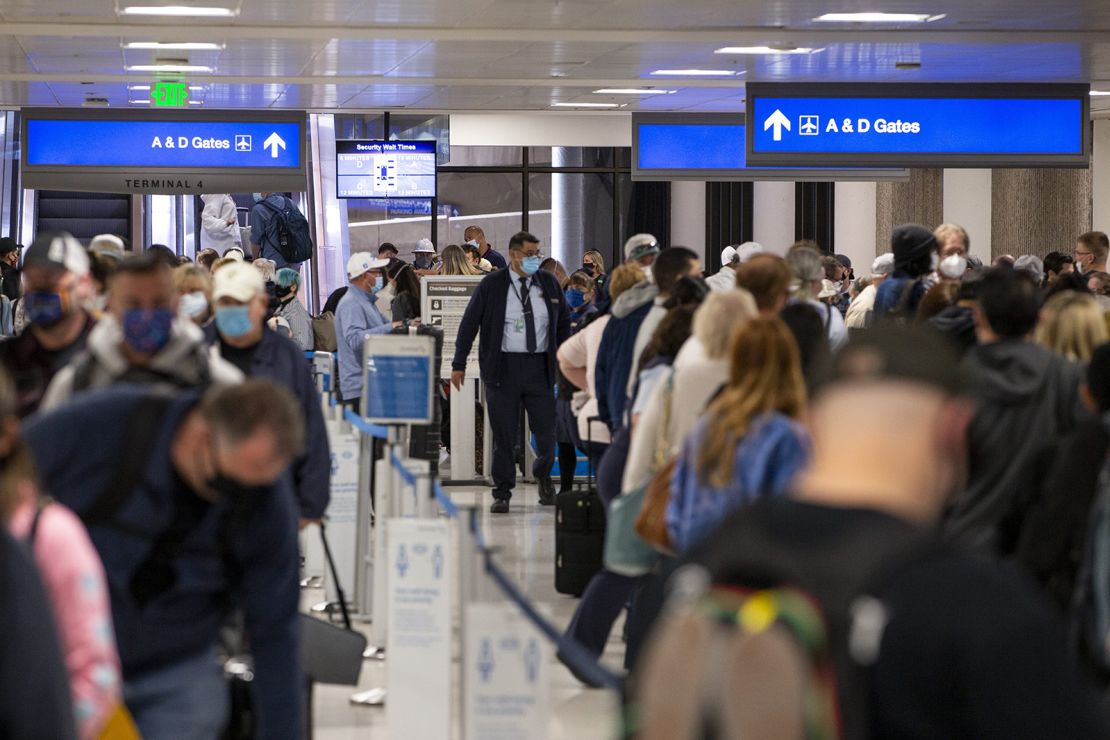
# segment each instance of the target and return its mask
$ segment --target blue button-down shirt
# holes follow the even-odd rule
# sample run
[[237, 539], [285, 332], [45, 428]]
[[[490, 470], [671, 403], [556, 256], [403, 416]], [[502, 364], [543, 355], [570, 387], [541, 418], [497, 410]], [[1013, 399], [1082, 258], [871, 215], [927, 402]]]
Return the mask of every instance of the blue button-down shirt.
[[[527, 353], [527, 332], [521, 295], [521, 276], [514, 272], [510, 274], [511, 279], [505, 313], [505, 324], [501, 351], [511, 353]], [[530, 300], [533, 314], [536, 338], [535, 353], [544, 353], [547, 347], [549, 317], [542, 290], [533, 277], [528, 278]]]
[[336, 330], [338, 350], [339, 384], [343, 399], [348, 401], [360, 398], [362, 390], [362, 351], [363, 341], [368, 334], [388, 334], [392, 329], [392, 322], [385, 317], [378, 308], [376, 296], [369, 295], [361, 289], [352, 285], [339, 303], [336, 310]]

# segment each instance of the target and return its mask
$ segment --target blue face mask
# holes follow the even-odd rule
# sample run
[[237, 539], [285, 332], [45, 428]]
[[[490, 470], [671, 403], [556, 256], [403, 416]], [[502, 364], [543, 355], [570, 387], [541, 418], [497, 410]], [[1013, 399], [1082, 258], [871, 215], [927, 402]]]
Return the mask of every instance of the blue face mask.
[[124, 312], [122, 322], [124, 340], [132, 349], [141, 354], [155, 354], [167, 345], [170, 339], [174, 314], [168, 309], [135, 309]]
[[62, 296], [58, 293], [45, 291], [31, 291], [24, 298], [24, 309], [28, 322], [34, 325], [48, 327], [56, 324], [64, 318], [66, 314], [63, 308]]
[[384, 288], [384, 283], [382, 275], [378, 275], [375, 280], [375, 282], [371, 289], [372, 294], [375, 294], [379, 292]]
[[254, 327], [249, 314], [250, 306], [222, 306], [216, 308], [215, 317], [215, 323], [220, 333], [229, 338], [240, 338], [250, 333]]
[[256, 203], [262, 201], [263, 197], [261, 193], [253, 193], [253, 198]]
[[573, 309], [576, 309], [582, 306], [585, 302], [585, 297], [583, 292], [572, 288], [565, 291], [565, 295], [568, 306]]
[[521, 269], [524, 274], [530, 276], [535, 274], [539, 269], [542, 259], [538, 256], [532, 256], [528, 257], [525, 257], [521, 264]]

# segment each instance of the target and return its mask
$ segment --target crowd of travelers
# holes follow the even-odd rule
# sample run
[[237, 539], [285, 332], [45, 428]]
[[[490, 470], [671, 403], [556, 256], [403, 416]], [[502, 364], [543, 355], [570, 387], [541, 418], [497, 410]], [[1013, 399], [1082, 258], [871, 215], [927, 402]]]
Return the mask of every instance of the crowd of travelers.
[[[623, 613], [629, 723], [640, 737], [1107, 738], [1110, 724], [1103, 698], [1110, 684], [1110, 283], [1107, 235], [1083, 233], [1071, 249], [980, 262], [961, 226], [900, 225], [865, 274], [810, 240], [777, 252], [752, 242], [724, 248], [719, 271], [706, 276], [698, 253], [642, 233], [628, 239], [617, 267], [593, 250], [569, 271], [523, 231], [499, 254], [476, 225], [466, 229], [462, 246], [418, 242], [408, 263], [392, 243], [350, 256], [347, 286], [329, 297], [320, 318], [305, 308], [301, 271], [257, 243], [244, 251], [226, 198], [210, 196], [212, 228], [227, 235], [190, 261], [157, 244], [134, 254], [118, 236], [99, 236], [86, 248], [66, 233], [41, 233], [28, 249], [0, 241], [0, 401], [0, 624], [11, 639], [0, 655], [0, 736], [16, 738], [97, 738], [122, 724], [149, 738], [219, 738], [231, 710], [223, 668], [229, 622], [246, 634], [253, 663], [251, 690], [259, 738], [296, 736], [304, 718], [299, 658], [298, 530], [325, 517], [331, 459], [320, 398], [304, 355], [330, 336], [338, 355], [340, 401], [358, 406], [363, 339], [420, 325], [420, 281], [425, 275], [485, 276], [464, 321], [479, 336], [486, 390], [510, 422], [495, 433], [494, 513], [508, 513], [517, 462], [509, 458], [520, 403], [547, 428], [535, 428], [541, 504], [573, 490], [579, 449], [597, 472], [597, 493], [608, 511], [604, 566], [586, 587], [566, 634], [598, 659]], [[558, 461], [558, 491], [548, 475]]]

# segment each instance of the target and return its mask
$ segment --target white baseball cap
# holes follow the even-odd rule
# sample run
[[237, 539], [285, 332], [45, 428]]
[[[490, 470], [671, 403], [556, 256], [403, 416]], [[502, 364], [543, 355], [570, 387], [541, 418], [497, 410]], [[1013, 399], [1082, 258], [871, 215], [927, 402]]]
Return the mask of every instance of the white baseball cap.
[[223, 255], [223, 257], [237, 261], [242, 263], [245, 259], [245, 255], [243, 251], [240, 247], [236, 246], [227, 249]]
[[745, 263], [754, 256], [763, 252], [764, 250], [763, 246], [756, 242], [745, 242], [737, 247], [729, 246], [722, 250], [721, 255], [721, 264], [722, 266], [731, 264], [734, 260], [740, 263]]
[[414, 253], [436, 253], [433, 244], [430, 239], [424, 238], [417, 241]]
[[23, 262], [24, 267], [41, 266], [51, 270], [64, 270], [79, 276], [88, 275], [90, 268], [88, 254], [78, 241], [67, 232], [43, 232], [38, 235], [25, 254]]
[[261, 273], [251, 265], [244, 262], [226, 265], [217, 271], [213, 277], [213, 301], [227, 296], [241, 303], [247, 303], [259, 295], [265, 293], [265, 285]]
[[94, 237], [90, 242], [88, 251], [104, 256], [112, 257], [118, 260], [122, 259], [125, 251], [124, 242], [118, 236], [111, 234], [102, 234]]
[[894, 255], [891, 251], [877, 256], [872, 264], [871, 271], [872, 275], [888, 275], [894, 272]]
[[636, 260], [650, 255], [657, 254], [661, 251], [656, 238], [652, 234], [643, 233], [632, 236], [628, 239], [624, 246], [625, 260]]
[[382, 259], [372, 257], [369, 252], [361, 252], [351, 255], [347, 263], [347, 274], [350, 279], [355, 279], [370, 270], [377, 269], [382, 269], [389, 264], [389, 259], [380, 258]]

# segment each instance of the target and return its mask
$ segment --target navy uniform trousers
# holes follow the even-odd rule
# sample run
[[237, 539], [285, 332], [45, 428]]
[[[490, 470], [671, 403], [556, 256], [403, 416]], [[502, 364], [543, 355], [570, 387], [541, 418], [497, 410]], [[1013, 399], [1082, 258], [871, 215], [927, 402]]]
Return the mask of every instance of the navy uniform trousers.
[[554, 462], [556, 442], [556, 414], [553, 381], [548, 378], [546, 352], [530, 353], [504, 353], [500, 386], [485, 384], [492, 434], [493, 454], [491, 468], [494, 485], [494, 499], [510, 500], [516, 481], [515, 450], [518, 440], [520, 412], [522, 408], [527, 412], [530, 429], [535, 438], [536, 459], [532, 470], [537, 478], [549, 476]]

